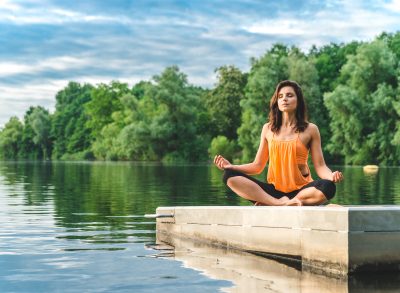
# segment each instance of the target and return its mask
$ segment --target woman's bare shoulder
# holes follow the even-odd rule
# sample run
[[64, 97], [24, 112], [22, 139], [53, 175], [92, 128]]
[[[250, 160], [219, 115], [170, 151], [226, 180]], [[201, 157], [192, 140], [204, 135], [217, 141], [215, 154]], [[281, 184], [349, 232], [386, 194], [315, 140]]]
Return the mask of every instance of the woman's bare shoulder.
[[271, 130], [271, 124], [272, 123], [268, 122], [264, 124], [263, 127], [262, 131], [266, 133], [270, 132]]
[[313, 123], [309, 123], [307, 128], [306, 129], [306, 130], [309, 134], [313, 136], [313, 135], [317, 135], [319, 134], [319, 130], [317, 125]]
[[271, 129], [271, 123], [269, 122], [265, 123], [263, 126], [262, 133], [264, 137], [268, 139], [269, 135], [270, 137]]

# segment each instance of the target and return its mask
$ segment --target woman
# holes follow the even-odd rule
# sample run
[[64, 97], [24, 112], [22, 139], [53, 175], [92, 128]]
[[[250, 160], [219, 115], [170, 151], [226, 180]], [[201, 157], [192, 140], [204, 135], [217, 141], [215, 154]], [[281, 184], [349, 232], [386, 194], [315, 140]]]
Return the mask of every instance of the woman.
[[[238, 195], [253, 202], [257, 205], [316, 205], [321, 204], [332, 198], [336, 191], [335, 183], [339, 182], [344, 179], [342, 173], [338, 171], [332, 172], [326, 165], [323, 157], [320, 134], [317, 125], [307, 122], [307, 111], [302, 91], [299, 85], [293, 81], [286, 80], [279, 83], [271, 100], [270, 105], [269, 122], [263, 126], [259, 148], [253, 163], [238, 165], [234, 165], [220, 155], [215, 155], [214, 162], [219, 169], [224, 170], [223, 182]], [[260, 174], [265, 167], [269, 159], [267, 183], [260, 181], [248, 175]], [[309, 152], [311, 152], [312, 160], [316, 173], [322, 179], [312, 180], [307, 161]]]

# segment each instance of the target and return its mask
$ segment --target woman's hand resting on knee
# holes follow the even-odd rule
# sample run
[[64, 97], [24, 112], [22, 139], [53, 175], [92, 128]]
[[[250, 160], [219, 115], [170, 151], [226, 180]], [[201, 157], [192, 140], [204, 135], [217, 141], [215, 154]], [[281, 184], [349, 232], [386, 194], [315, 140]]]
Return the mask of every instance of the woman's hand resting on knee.
[[334, 171], [336, 172], [332, 172], [332, 180], [334, 183], [338, 183], [344, 179], [342, 172], [338, 171]]
[[232, 165], [229, 161], [220, 155], [216, 155], [214, 159], [214, 163], [218, 168], [222, 170], [227, 169], [228, 169], [233, 166]]

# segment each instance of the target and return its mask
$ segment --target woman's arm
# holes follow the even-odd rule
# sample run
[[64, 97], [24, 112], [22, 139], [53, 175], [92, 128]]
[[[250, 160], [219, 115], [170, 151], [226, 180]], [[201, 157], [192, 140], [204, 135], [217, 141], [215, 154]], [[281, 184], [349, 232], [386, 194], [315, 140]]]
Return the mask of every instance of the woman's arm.
[[321, 145], [321, 139], [319, 131], [316, 125], [310, 123], [309, 125], [310, 129], [311, 137], [310, 145], [311, 153], [313, 164], [317, 174], [321, 179], [325, 179], [330, 180], [334, 182], [339, 182], [343, 180], [343, 176], [341, 172], [337, 171], [333, 172], [328, 168], [324, 160]]
[[263, 170], [268, 160], [268, 142], [266, 138], [266, 134], [267, 134], [269, 126], [267, 122], [263, 127], [261, 134], [260, 143], [256, 156], [253, 162], [248, 164], [236, 165], [231, 164], [228, 160], [219, 155], [215, 156], [214, 160], [214, 164], [220, 169], [231, 169], [239, 171], [249, 175], [260, 174]]

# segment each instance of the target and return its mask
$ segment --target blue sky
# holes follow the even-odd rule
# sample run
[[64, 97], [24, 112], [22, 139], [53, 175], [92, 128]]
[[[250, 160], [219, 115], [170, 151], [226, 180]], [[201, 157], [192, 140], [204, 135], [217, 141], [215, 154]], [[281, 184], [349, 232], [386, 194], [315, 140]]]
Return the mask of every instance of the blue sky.
[[214, 69], [222, 65], [232, 64], [245, 71], [249, 70], [249, 57], [259, 57], [276, 42], [297, 46], [306, 52], [313, 44], [320, 46], [333, 42], [348, 42], [352, 40], [371, 40], [382, 31], [393, 32], [400, 30], [400, 0], [386, 1], [381, 0], [373, 1], [311, 1], [203, 0], [181, 1], [164, 0], [156, 1], [126, 1], [122, 0], [70, 1], [0, 0], [0, 126], [4, 124], [13, 114], [21, 118], [30, 105], [41, 105], [53, 111], [55, 103], [55, 94], [71, 81], [96, 84], [118, 80], [132, 85], [141, 80], [149, 80], [153, 75], [158, 74], [167, 66], [177, 64], [193, 84], [208, 87], [215, 83]]

